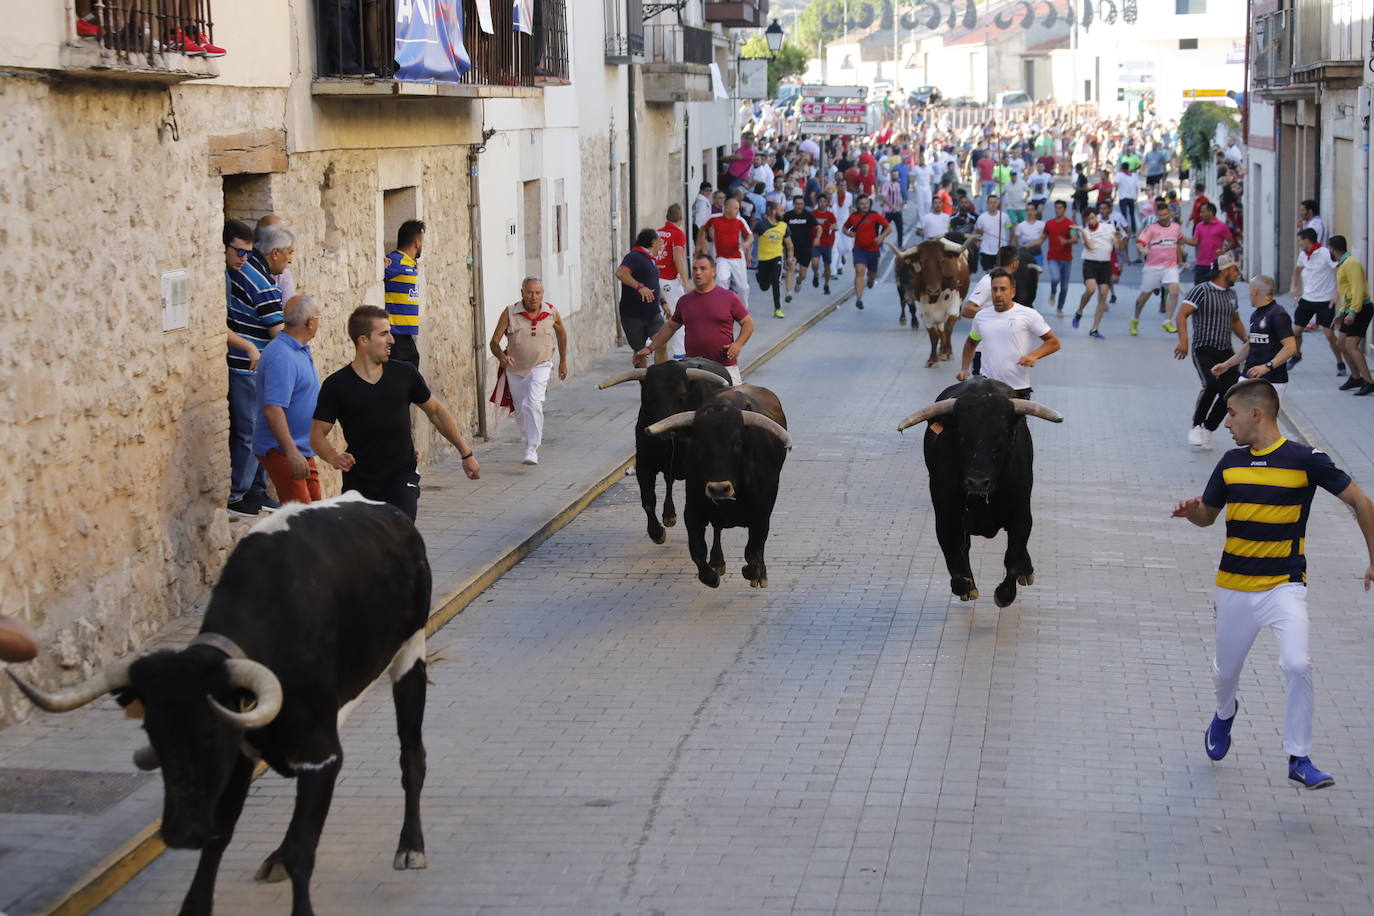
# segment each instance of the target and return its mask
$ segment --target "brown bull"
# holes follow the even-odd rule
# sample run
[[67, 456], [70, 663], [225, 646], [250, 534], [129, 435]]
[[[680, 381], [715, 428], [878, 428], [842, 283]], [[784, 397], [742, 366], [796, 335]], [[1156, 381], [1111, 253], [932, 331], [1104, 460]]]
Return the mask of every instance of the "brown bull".
[[895, 253], [895, 270], [901, 304], [901, 320], [905, 322], [907, 308], [911, 311], [912, 328], [918, 326], [917, 303], [930, 338], [931, 352], [925, 367], [935, 367], [939, 361], [952, 359], [951, 335], [958, 316], [958, 310], [969, 290], [969, 266], [964, 247], [944, 238], [925, 240], [915, 246], [902, 250], [890, 245]]

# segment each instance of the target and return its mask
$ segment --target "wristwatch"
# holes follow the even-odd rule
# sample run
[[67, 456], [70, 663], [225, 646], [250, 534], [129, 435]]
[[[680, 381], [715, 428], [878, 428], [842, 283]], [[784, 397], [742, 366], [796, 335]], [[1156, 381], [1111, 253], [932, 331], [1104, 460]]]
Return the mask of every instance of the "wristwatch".
[[1266, 361], [1265, 366], [1268, 369], [1273, 370], [1274, 366], [1272, 361]]

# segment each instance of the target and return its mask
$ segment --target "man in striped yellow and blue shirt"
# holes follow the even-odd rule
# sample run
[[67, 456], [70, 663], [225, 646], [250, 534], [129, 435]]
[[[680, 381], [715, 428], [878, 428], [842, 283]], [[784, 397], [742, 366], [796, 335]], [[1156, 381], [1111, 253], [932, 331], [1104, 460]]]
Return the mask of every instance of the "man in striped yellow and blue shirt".
[[401, 225], [398, 231], [397, 248], [387, 256], [384, 277], [385, 308], [390, 320], [394, 343], [389, 358], [410, 362], [418, 369], [420, 358], [417, 345], [420, 331], [420, 303], [418, 295], [418, 261], [423, 247], [425, 224], [419, 220], [408, 220]]
[[1354, 510], [1370, 558], [1363, 578], [1366, 591], [1374, 584], [1374, 506], [1355, 482], [1322, 451], [1284, 439], [1277, 425], [1279, 398], [1273, 384], [1258, 379], [1234, 385], [1226, 394], [1226, 425], [1240, 448], [1229, 451], [1217, 465], [1202, 495], [1181, 501], [1172, 514], [1206, 528], [1226, 509], [1227, 539], [1217, 575], [1214, 600], [1216, 643], [1213, 670], [1217, 709], [1205, 735], [1205, 750], [1213, 761], [1222, 759], [1229, 749], [1238, 705], [1236, 693], [1245, 659], [1261, 627], [1270, 627], [1279, 641], [1281, 666], [1288, 682], [1284, 748], [1289, 755], [1289, 778], [1310, 789], [1332, 786], [1334, 779], [1310, 762], [1313, 701], [1312, 675], [1308, 652], [1305, 531], [1316, 487], [1330, 491]]

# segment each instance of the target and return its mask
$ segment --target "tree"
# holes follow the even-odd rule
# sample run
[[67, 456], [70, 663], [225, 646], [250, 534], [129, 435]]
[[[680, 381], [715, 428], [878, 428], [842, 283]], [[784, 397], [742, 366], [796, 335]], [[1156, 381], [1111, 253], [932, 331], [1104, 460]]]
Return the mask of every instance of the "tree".
[[796, 22], [796, 34], [799, 45], [810, 56], [825, 56], [820, 44], [842, 37], [846, 31], [844, 19], [846, 7], [849, 15], [849, 26], [854, 30], [865, 28], [881, 19], [887, 5], [885, 0], [812, 0], [798, 16]]
[[1223, 123], [1228, 131], [1238, 130], [1238, 116], [1235, 109], [1210, 102], [1195, 101], [1189, 105], [1179, 123], [1179, 130], [1184, 160], [1193, 168], [1205, 169], [1212, 160], [1212, 146], [1215, 139], [1217, 126]]
[[[767, 69], [767, 89], [769, 97], [776, 97], [779, 83], [782, 79], [804, 72], [808, 63], [808, 55], [800, 48], [785, 41], [776, 56], [769, 59]], [[770, 53], [763, 34], [756, 34], [742, 45], [740, 56], [746, 59], [770, 58]]]

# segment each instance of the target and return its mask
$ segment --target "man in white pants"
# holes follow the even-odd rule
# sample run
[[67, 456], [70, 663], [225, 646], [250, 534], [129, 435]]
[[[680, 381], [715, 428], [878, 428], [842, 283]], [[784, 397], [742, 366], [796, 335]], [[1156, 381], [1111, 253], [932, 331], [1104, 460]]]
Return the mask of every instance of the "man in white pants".
[[918, 224], [931, 212], [935, 174], [933, 167], [927, 164], [924, 153], [917, 153], [915, 162], [910, 171], [915, 190], [914, 191], [917, 217]]
[[[841, 176], [836, 179], [836, 191], [832, 197], [830, 211], [834, 214], [838, 227], [843, 227], [855, 206], [855, 193], [848, 188], [846, 180]], [[836, 237], [832, 255], [835, 277], [841, 276], [846, 259], [852, 259], [853, 240], [840, 231]]]
[[[567, 335], [559, 313], [553, 305], [544, 302], [542, 281], [536, 277], [527, 277], [521, 285], [521, 300], [504, 310], [490, 339], [490, 349], [500, 363], [501, 373], [494, 399], [499, 406], [506, 401], [501, 395], [501, 384], [505, 385], [509, 395], [508, 407], [513, 410], [525, 443], [523, 464], [538, 465], [538, 449], [542, 442], [543, 406], [547, 386], [553, 367], [553, 345], [556, 339], [558, 354], [558, 374], [561, 381], [567, 378]], [[501, 342], [506, 337], [506, 346], [502, 349]]]
[[[661, 304], [667, 313], [671, 314], [683, 292], [683, 278], [687, 276], [686, 261], [687, 237], [681, 226], [683, 212], [680, 204], [674, 203], [667, 208], [664, 225], [657, 230], [660, 241], [660, 254], [655, 258], [660, 277]], [[669, 355], [676, 359], [685, 358], [685, 334], [680, 330], [669, 342]]]
[[1284, 729], [1290, 779], [1310, 790], [1330, 786], [1335, 781], [1310, 761], [1313, 705], [1312, 675], [1308, 654], [1306, 563], [1302, 544], [1316, 486], [1322, 487], [1353, 509], [1370, 557], [1363, 579], [1366, 592], [1374, 582], [1374, 506], [1358, 486], [1321, 451], [1284, 439], [1277, 425], [1279, 398], [1271, 383], [1258, 378], [1232, 386], [1226, 395], [1227, 425], [1240, 448], [1229, 451], [1218, 464], [1201, 496], [1181, 500], [1172, 514], [1205, 528], [1227, 507], [1227, 538], [1217, 576], [1214, 597], [1216, 652], [1213, 663], [1216, 712], [1205, 734], [1205, 751], [1214, 762], [1225, 758], [1239, 706], [1236, 693], [1246, 656], [1261, 627], [1269, 626], [1279, 640], [1280, 664], [1287, 678], [1287, 706]]

